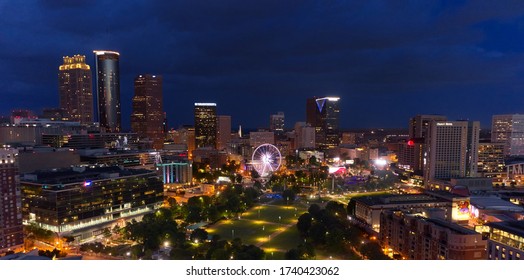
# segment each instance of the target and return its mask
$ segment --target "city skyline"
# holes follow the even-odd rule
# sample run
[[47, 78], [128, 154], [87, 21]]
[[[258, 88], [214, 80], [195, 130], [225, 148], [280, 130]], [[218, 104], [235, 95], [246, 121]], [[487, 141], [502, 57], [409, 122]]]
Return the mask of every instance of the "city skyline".
[[[501, 6], [487, 1], [474, 1], [450, 4], [437, 1], [405, 5], [373, 1], [362, 3], [327, 3], [315, 1], [304, 1], [299, 4], [274, 1], [249, 4], [234, 0], [227, 5], [210, 2], [151, 3], [146, 1], [132, 1], [125, 6], [111, 5], [101, 9], [105, 1], [87, 2], [52, 1], [26, 5], [1, 4], [6, 35], [0, 49], [3, 96], [11, 100], [0, 105], [0, 115], [8, 115], [12, 109], [30, 109], [39, 114], [43, 108], [58, 107], [58, 88], [55, 69], [60, 65], [63, 56], [77, 54], [86, 55], [88, 64], [95, 69], [92, 51], [100, 48], [120, 52], [122, 119], [123, 129], [129, 129], [134, 77], [141, 73], [155, 73], [164, 77], [165, 108], [170, 128], [192, 123], [192, 103], [197, 102], [213, 102], [218, 104], [218, 114], [232, 115], [232, 128], [241, 125], [248, 128], [268, 127], [267, 116], [280, 110], [286, 114], [286, 128], [291, 128], [295, 122], [306, 120], [302, 101], [311, 96], [337, 96], [341, 98], [341, 129], [372, 127], [397, 128], [406, 126], [405, 120], [416, 114], [441, 114], [453, 119], [479, 120], [482, 128], [490, 128], [492, 115], [523, 113], [520, 95], [524, 86], [522, 79], [523, 38], [524, 3], [515, 0]], [[124, 17], [130, 10], [137, 14], [138, 20]]]

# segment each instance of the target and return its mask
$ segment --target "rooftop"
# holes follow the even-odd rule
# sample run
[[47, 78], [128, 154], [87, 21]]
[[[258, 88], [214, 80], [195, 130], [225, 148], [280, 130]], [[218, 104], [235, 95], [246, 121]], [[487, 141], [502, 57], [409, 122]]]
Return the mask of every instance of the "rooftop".
[[389, 204], [387, 205], [396, 204], [402, 204], [411, 203], [409, 204], [423, 203], [446, 202], [446, 200], [428, 195], [424, 194], [407, 194], [403, 195], [385, 195], [369, 196], [365, 196], [353, 198], [357, 201], [371, 206], [376, 205], [380, 205]]
[[51, 185], [56, 184], [61, 184], [84, 183], [89, 181], [106, 179], [145, 174], [153, 172], [153, 171], [142, 169], [125, 169], [118, 166], [98, 167], [89, 166], [91, 167], [78, 167], [40, 171], [26, 174], [25, 173], [21, 179], [22, 182], [28, 182], [40, 184], [47, 184]]
[[493, 228], [499, 229], [519, 236], [524, 236], [524, 221], [507, 221], [503, 222], [498, 222], [485, 224]]

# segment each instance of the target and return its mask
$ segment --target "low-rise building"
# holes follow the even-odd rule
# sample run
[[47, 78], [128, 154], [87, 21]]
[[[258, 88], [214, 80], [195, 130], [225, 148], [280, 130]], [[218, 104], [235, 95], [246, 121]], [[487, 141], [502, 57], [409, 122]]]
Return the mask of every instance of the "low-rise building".
[[505, 221], [501, 222], [489, 223], [485, 225], [476, 227], [476, 231], [483, 233], [485, 236], [489, 237], [487, 254], [487, 258], [491, 260], [524, 260], [524, 221]]
[[441, 219], [430, 219], [414, 214], [410, 214], [400, 211], [388, 211], [382, 212], [380, 221], [381, 229], [379, 239], [383, 247], [394, 256], [400, 257], [404, 259], [419, 260], [479, 260], [486, 259], [487, 253], [486, 249], [487, 245], [487, 240], [479, 233], [475, 231]]
[[98, 235], [117, 221], [140, 217], [155, 210], [163, 204], [163, 184], [155, 171], [140, 169], [126, 169], [118, 167], [92, 167], [79, 167], [50, 171], [43, 171], [25, 174], [21, 177], [23, 219], [25, 224], [33, 223], [45, 229], [50, 230], [60, 235], [72, 236], [78, 241], [87, 239]]
[[392, 210], [402, 210], [423, 211], [426, 209], [437, 208], [445, 210], [444, 218], [451, 219], [451, 202], [444, 199], [424, 194], [407, 194], [403, 195], [391, 195], [365, 196], [353, 198], [351, 204], [354, 205], [354, 217], [363, 223], [375, 232], [380, 233], [380, 216], [383, 211]]

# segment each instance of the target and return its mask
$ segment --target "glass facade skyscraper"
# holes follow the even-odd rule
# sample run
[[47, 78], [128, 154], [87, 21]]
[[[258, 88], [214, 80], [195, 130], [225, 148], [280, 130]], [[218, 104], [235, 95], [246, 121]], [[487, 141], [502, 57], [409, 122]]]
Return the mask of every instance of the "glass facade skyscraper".
[[194, 111], [195, 121], [195, 144], [196, 148], [209, 147], [216, 148], [217, 123], [216, 103], [195, 103]]
[[95, 61], [97, 78], [96, 82], [97, 90], [97, 101], [98, 119], [100, 126], [104, 128], [109, 132], [121, 132], [121, 115], [120, 92], [119, 57], [119, 52], [97, 50], [94, 51], [96, 62]]
[[340, 144], [339, 127], [339, 97], [326, 97], [320, 98], [315, 97], [307, 99], [306, 110], [306, 122], [315, 128], [315, 140], [317, 148], [332, 148], [336, 147]]

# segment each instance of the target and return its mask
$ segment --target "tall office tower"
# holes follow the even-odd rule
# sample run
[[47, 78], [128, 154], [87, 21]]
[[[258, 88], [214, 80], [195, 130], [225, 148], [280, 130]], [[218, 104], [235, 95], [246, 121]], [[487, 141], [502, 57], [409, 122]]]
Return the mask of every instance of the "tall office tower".
[[0, 253], [2, 253], [23, 246], [23, 231], [22, 220], [21, 197], [19, 177], [19, 172], [17, 154], [17, 150], [9, 148], [0, 148], [0, 233]]
[[284, 130], [285, 116], [283, 112], [277, 112], [279, 113], [270, 115], [270, 131], [272, 131], [277, 135], [282, 135], [284, 134]]
[[71, 121], [77, 121], [83, 124], [92, 123], [94, 114], [93, 107], [92, 80], [92, 76], [90, 66], [86, 64], [84, 55], [74, 55], [73, 57], [63, 56], [63, 64], [59, 68], [59, 72], [58, 76], [59, 82], [60, 108], [64, 110]]
[[147, 138], [152, 141], [152, 149], [162, 149], [163, 147], [165, 135], [164, 134], [164, 115], [163, 108], [162, 85], [162, 76], [145, 74], [137, 76], [134, 81], [134, 86], [135, 94], [132, 101], [133, 111], [131, 117], [131, 125], [132, 131], [136, 133], [141, 138]]
[[97, 91], [97, 102], [98, 120], [101, 128], [105, 128], [109, 132], [121, 132], [121, 115], [120, 92], [119, 57], [119, 52], [109, 51], [97, 50], [93, 52], [95, 53], [97, 80], [96, 79]]
[[196, 148], [209, 147], [216, 148], [217, 122], [216, 103], [195, 103], [194, 107], [195, 137], [195, 144]]
[[304, 122], [297, 122], [295, 125], [295, 147], [296, 149], [307, 148], [315, 148], [315, 128]]
[[440, 115], [418, 115], [414, 117], [412, 117], [409, 121], [409, 137], [412, 138], [426, 138], [428, 128], [431, 121], [445, 121], [448, 119], [444, 116]]
[[337, 146], [340, 144], [339, 125], [339, 106], [338, 102], [340, 98], [336, 97], [325, 97], [321, 98], [313, 97], [307, 99], [306, 108], [306, 122], [315, 128], [315, 140], [317, 148], [332, 148]]
[[480, 126], [479, 122], [457, 121], [431, 121], [428, 127], [426, 138], [427, 152], [424, 175], [426, 188], [432, 180], [447, 180], [452, 178], [473, 177], [477, 176], [478, 144]]
[[216, 148], [219, 150], [222, 150], [227, 148], [227, 146], [231, 139], [231, 116], [219, 115], [221, 116], [217, 116], [217, 134], [216, 138], [217, 144]]
[[511, 115], [493, 115], [492, 120], [491, 143], [504, 143], [505, 145], [504, 149], [505, 155], [510, 156], [519, 156], [524, 155], [524, 115], [515, 114]]

